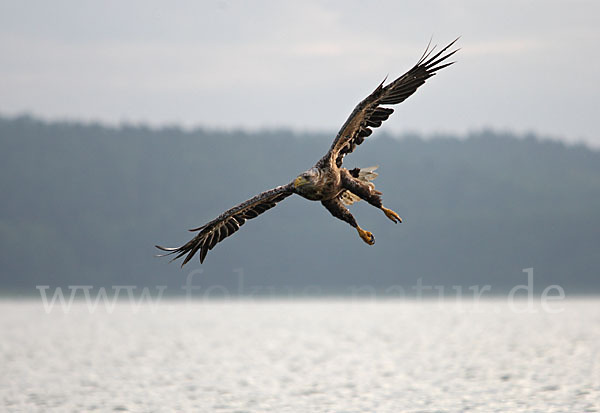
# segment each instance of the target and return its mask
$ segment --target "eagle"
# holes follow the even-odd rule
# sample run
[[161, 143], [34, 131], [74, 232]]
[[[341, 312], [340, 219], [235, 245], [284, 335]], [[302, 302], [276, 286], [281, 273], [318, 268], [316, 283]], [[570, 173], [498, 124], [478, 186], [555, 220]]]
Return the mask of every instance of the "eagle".
[[388, 219], [395, 223], [401, 223], [402, 219], [396, 212], [383, 206], [381, 192], [377, 190], [371, 181], [377, 176], [376, 167], [347, 169], [342, 167], [344, 158], [373, 133], [373, 128], [379, 127], [395, 110], [386, 106], [399, 104], [414, 93], [429, 78], [438, 71], [454, 63], [446, 60], [460, 49], [449, 50], [456, 42], [458, 38], [434, 54], [436, 46], [431, 47], [431, 41], [415, 65], [403, 75], [384, 86], [386, 79], [381, 82], [374, 91], [357, 105], [336, 136], [329, 150], [313, 167], [297, 176], [292, 182], [261, 193], [250, 199], [233, 207], [206, 224], [188, 231], [199, 232], [189, 241], [180, 247], [168, 248], [156, 245], [163, 253], [158, 256], [176, 255], [171, 261], [184, 257], [182, 268], [198, 251], [200, 263], [203, 263], [208, 252], [220, 242], [237, 231], [247, 220], [255, 218], [295, 193], [311, 201], [319, 201], [334, 217], [346, 222], [354, 228], [362, 240], [372, 246], [375, 242], [374, 234], [360, 227], [346, 206], [362, 199], [382, 211]]

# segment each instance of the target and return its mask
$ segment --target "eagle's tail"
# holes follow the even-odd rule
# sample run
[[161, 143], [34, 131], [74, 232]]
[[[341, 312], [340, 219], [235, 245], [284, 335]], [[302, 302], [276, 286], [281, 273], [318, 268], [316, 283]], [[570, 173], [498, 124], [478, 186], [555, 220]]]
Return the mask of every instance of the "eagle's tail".
[[[379, 175], [375, 171], [379, 166], [370, 166], [372, 167], [360, 168], [355, 168], [349, 171], [352, 176], [367, 184], [374, 192], [381, 196], [381, 192], [375, 190], [375, 186], [372, 181]], [[340, 195], [340, 198], [345, 205], [350, 205], [361, 200], [361, 198], [347, 190]]]

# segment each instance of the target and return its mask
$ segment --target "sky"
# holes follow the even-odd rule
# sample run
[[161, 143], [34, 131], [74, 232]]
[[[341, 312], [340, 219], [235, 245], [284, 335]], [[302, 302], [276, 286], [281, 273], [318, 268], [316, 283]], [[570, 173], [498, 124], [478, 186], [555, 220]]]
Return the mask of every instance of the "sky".
[[533, 132], [568, 142], [583, 142], [600, 149], [600, 134], [597, 129], [600, 104], [600, 1], [528, 1], [314, 1], [290, 2], [272, 1], [80, 1], [0, 1], [0, 115], [9, 116], [27, 113], [47, 119], [138, 123], [231, 129], [291, 128], [297, 131], [337, 132], [356, 104], [373, 90], [385, 76], [392, 80], [413, 66], [431, 39], [440, 47], [460, 36], [456, 64], [443, 70], [400, 106], [381, 129], [391, 133], [417, 132], [426, 134], [447, 133], [465, 134], [486, 128], [522, 133]]

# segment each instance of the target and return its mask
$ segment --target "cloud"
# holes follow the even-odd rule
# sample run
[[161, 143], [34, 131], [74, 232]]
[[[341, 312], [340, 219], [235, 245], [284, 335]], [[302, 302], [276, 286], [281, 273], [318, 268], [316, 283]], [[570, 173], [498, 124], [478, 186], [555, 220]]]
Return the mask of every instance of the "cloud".
[[445, 2], [440, 0], [413, 4], [409, 9], [401, 2], [241, 2], [179, 2], [175, 5], [154, 1], [83, 3], [75, 1], [45, 3], [7, 2], [0, 4], [0, 111], [8, 114], [26, 110], [48, 117], [62, 116], [92, 118], [114, 122], [125, 118], [154, 123], [179, 122], [220, 127], [285, 126], [326, 130], [336, 129], [352, 108], [387, 74], [392, 78], [403, 73], [417, 61], [430, 37], [441, 45], [462, 34], [457, 64], [444, 72], [398, 109], [398, 115], [386, 123], [387, 131], [416, 130], [428, 133], [440, 130], [461, 132], [485, 126], [536, 131], [595, 141], [597, 134], [595, 108], [600, 106], [600, 83], [596, 77], [600, 69], [600, 29], [594, 20], [600, 9], [596, 2], [580, 2], [577, 7], [565, 7], [563, 2]]

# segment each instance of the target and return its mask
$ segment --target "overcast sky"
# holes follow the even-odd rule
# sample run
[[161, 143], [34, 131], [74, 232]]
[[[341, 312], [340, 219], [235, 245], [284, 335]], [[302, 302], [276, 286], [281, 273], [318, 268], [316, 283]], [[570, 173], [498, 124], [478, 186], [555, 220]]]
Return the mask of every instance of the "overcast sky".
[[408, 131], [464, 133], [486, 127], [519, 132], [533, 131], [574, 142], [583, 140], [599, 148], [598, 118], [600, 105], [600, 2], [596, 1], [343, 1], [253, 2], [231, 1], [1, 1], [0, 6], [0, 115], [12, 115], [25, 112], [51, 119], [99, 120], [115, 124], [125, 121], [161, 125], [166, 123], [223, 128], [290, 127], [297, 130], [337, 131], [357, 102], [366, 96], [386, 76], [399, 76], [416, 62], [431, 37], [440, 47], [460, 35], [457, 63], [439, 73], [400, 107], [382, 129], [392, 133]]

